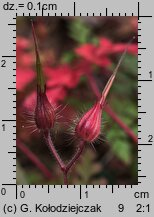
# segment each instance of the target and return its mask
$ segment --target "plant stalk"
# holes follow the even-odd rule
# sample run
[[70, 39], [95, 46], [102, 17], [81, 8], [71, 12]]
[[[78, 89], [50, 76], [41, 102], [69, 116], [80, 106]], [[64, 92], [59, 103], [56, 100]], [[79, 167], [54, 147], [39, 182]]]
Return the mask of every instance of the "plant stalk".
[[64, 184], [67, 185], [68, 185], [68, 174], [65, 170], [63, 173], [64, 180]]
[[70, 160], [68, 164], [65, 164], [59, 155], [56, 149], [55, 148], [50, 136], [50, 132], [48, 131], [49, 132], [44, 132], [44, 137], [45, 141], [49, 148], [49, 149], [55, 158], [63, 174], [64, 182], [65, 185], [68, 185], [68, 173], [69, 171], [75, 163], [79, 158], [83, 151], [85, 145], [83, 140], [79, 144], [79, 146], [75, 154], [71, 160]]
[[33, 152], [18, 139], [17, 138], [17, 142], [16, 144], [19, 149], [25, 154], [23, 155], [26, 155], [29, 160], [38, 168], [47, 179], [51, 179], [52, 176], [50, 171], [48, 169], [38, 158]]
[[50, 136], [50, 132], [49, 131], [44, 133], [44, 137], [45, 141], [48, 146], [49, 149], [54, 156], [62, 171], [62, 172], [65, 171], [65, 165], [58, 153], [56, 149], [55, 148]]
[[85, 145], [84, 141], [80, 141], [79, 146], [75, 154], [71, 160], [69, 162], [66, 167], [66, 168], [67, 173], [76, 162], [79, 158], [82, 153], [85, 146]]

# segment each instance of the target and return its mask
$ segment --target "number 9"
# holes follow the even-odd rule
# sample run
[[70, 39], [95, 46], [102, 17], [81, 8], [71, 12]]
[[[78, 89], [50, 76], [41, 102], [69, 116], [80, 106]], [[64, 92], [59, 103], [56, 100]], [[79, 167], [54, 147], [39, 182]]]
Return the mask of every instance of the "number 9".
[[118, 207], [119, 210], [117, 211], [122, 212], [124, 211], [124, 205], [123, 204], [119, 204]]

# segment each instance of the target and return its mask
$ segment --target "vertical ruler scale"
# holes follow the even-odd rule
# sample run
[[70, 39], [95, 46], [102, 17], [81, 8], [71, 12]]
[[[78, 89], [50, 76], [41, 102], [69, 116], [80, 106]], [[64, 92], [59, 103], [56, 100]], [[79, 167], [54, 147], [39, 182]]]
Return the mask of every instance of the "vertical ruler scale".
[[[143, 181], [148, 187], [148, 182], [151, 182], [151, 178], [150, 180], [151, 174], [150, 170], [151, 169], [147, 170], [147, 165], [144, 163], [149, 161], [145, 160], [148, 159], [148, 154], [150, 150], [149, 150], [153, 144], [153, 133], [152, 126], [151, 128], [153, 118], [154, 118], [152, 106], [150, 106], [151, 102], [150, 97], [147, 96], [150, 95], [153, 91], [153, 82], [152, 75], [153, 67], [151, 58], [154, 54], [154, 52], [151, 48], [152, 35], [149, 34], [149, 26], [148, 24], [152, 21], [148, 19], [152, 17], [149, 15], [142, 15], [143, 11], [142, 7], [141, 9], [139, 2], [138, 4], [138, 182], [140, 185]], [[149, 165], [150, 167], [150, 162]]]
[[6, 161], [2, 163], [2, 166], [4, 174], [1, 177], [2, 182], [6, 182], [6, 180], [10, 180], [9, 183], [16, 184], [16, 18], [14, 13], [10, 14], [8, 21], [4, 15], [3, 21], [1, 24], [1, 31], [6, 33], [2, 37], [0, 42], [1, 52], [0, 59], [1, 57], [1, 89], [0, 93], [1, 103], [1, 134], [1, 142], [4, 151], [2, 155], [5, 156]]
[[[154, 66], [153, 59], [154, 55], [153, 40], [154, 34], [152, 29], [154, 21], [153, 6], [145, 1], [139, 2], [132, 0], [124, 2], [119, 0], [115, 2], [109, 0], [105, 2], [97, 0], [93, 2], [77, 0], [77, 1], [68, 0], [64, 3], [62, 0], [48, 1], [43, 0], [39, 1], [7, 1], [1, 0], [0, 7], [0, 23], [1, 29], [0, 52], [0, 92], [1, 106], [0, 119], [1, 123], [0, 138], [1, 143], [0, 148], [0, 169], [1, 173], [0, 190], [0, 216], [14, 213], [18, 216], [37, 216], [50, 215], [54, 214], [54, 209], [57, 216], [62, 216], [76, 214], [88, 216], [99, 216], [103, 215], [110, 216], [137, 216], [141, 214], [144, 216], [154, 216], [153, 203], [154, 199], [153, 186], [154, 176], [152, 171], [153, 159], [153, 138], [154, 134], [152, 125], [154, 121], [154, 111], [153, 95], [154, 89], [153, 76]], [[82, 185], [63, 186], [59, 185], [50, 186], [46, 185], [38, 186], [33, 185], [19, 186], [16, 185], [16, 73], [16, 16], [138, 16], [138, 104], [138, 185], [134, 186], [118, 186]], [[56, 213], [56, 206], [60, 206], [57, 209], [66, 210], [68, 213], [60, 211]], [[95, 208], [95, 213], [89, 210]], [[51, 203], [53, 207], [47, 205]]]

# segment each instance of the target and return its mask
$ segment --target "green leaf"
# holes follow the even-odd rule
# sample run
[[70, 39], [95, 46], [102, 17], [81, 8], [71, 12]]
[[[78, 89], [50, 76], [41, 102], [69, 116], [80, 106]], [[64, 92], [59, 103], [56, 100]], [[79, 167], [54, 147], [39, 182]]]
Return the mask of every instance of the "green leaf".
[[123, 141], [117, 140], [113, 142], [112, 146], [112, 150], [117, 157], [127, 164], [130, 164], [131, 160], [131, 151], [130, 144], [125, 140]]
[[25, 171], [27, 172], [28, 182], [28, 183], [33, 184], [37, 184], [41, 183], [42, 184], [44, 182], [42, 176], [39, 171], [33, 170], [28, 170], [30, 171]]
[[70, 36], [76, 41], [81, 44], [83, 44], [89, 41], [91, 35], [91, 31], [89, 27], [79, 19], [77, 19], [71, 23], [69, 27], [70, 29]]
[[99, 173], [102, 169], [102, 168], [101, 164], [98, 163], [94, 161], [95, 159], [95, 154], [94, 150], [90, 149], [86, 149], [86, 151], [84, 152], [82, 157], [81, 158], [82, 160], [78, 163], [76, 167], [77, 175], [77, 176], [81, 178], [78, 181], [78, 183], [83, 184], [83, 183], [85, 184], [89, 184], [91, 180], [91, 179], [95, 174]]
[[21, 184], [23, 185], [26, 184], [24, 185], [28, 184], [28, 183], [24, 169], [22, 169], [22, 167], [18, 161], [17, 161], [16, 165], [17, 177], [17, 184]]
[[[109, 120], [107, 124], [105, 125], [104, 126], [104, 134], [105, 134], [108, 141], [111, 146], [111, 147], [113, 154], [126, 164], [128, 164], [130, 165], [132, 161], [132, 155], [133, 155], [131, 147], [132, 147], [131, 140], [129, 140], [129, 138], [121, 128], [115, 123], [114, 122], [110, 117]], [[129, 117], [131, 121], [132, 121], [130, 117]], [[124, 119], [123, 120], [124, 122]]]
[[65, 63], [72, 63], [72, 62], [75, 58], [76, 56], [74, 52], [72, 51], [68, 51], [64, 53], [62, 58], [62, 62]]
[[95, 45], [98, 46], [99, 44], [99, 38], [97, 37], [91, 37], [90, 42]]
[[136, 56], [130, 54], [126, 54], [126, 56], [123, 61], [122, 63], [122, 67], [127, 69], [128, 72], [132, 74], [133, 72], [137, 70], [137, 60]]

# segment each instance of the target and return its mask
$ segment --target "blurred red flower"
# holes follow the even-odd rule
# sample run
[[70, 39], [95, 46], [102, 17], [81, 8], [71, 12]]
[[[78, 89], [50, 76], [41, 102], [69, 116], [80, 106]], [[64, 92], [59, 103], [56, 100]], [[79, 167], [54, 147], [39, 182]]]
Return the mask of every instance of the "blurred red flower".
[[16, 87], [17, 91], [23, 91], [26, 86], [31, 82], [32, 82], [32, 81], [35, 77], [36, 76], [35, 71], [34, 71], [31, 69], [25, 69], [22, 67], [17, 67], [16, 72]]
[[31, 47], [31, 41], [25, 38], [21, 37], [17, 37], [16, 42], [16, 52], [17, 62], [17, 66], [21, 66], [26, 68], [31, 67], [34, 62], [34, 60], [35, 60], [33, 55], [32, 54], [29, 50]]
[[74, 88], [78, 83], [80, 78], [81, 72], [78, 70], [74, 68], [74, 69], [70, 66], [66, 64], [56, 67], [52, 68], [46, 68], [45, 71], [47, 78], [47, 86], [49, 87], [58, 86], [62, 86], [68, 88]]
[[[85, 44], [76, 49], [76, 53], [85, 58], [80, 60], [78, 60], [71, 65], [66, 64], [62, 64], [58, 66], [54, 67], [44, 67], [44, 71], [46, 79], [47, 90], [47, 94], [49, 98], [53, 103], [58, 104], [58, 102], [63, 100], [67, 95], [69, 89], [75, 88], [78, 84], [82, 75], [86, 74], [91, 72], [91, 64], [88, 64], [91, 62], [104, 67], [108, 66], [111, 62], [109, 55], [123, 52], [127, 45], [123, 43], [113, 43], [109, 40], [105, 38], [101, 38], [98, 46], [91, 44]], [[16, 84], [17, 91], [23, 91], [31, 82], [35, 80], [36, 76], [36, 72], [32, 68], [33, 63], [35, 62], [32, 54], [28, 51], [31, 47], [31, 43], [29, 40], [22, 38], [17, 38], [17, 71], [16, 69], [17, 77], [17, 86]], [[36, 97], [36, 90], [32, 88], [32, 91], [28, 93], [24, 101], [24, 105], [28, 106], [33, 104], [33, 102]], [[137, 44], [133, 44], [129, 46], [128, 51], [133, 54], [137, 54]]]
[[[75, 49], [75, 52], [80, 56], [93, 63], [102, 67], [105, 67], [111, 64], [110, 55], [120, 53], [122, 53], [125, 49], [127, 45], [128, 44], [122, 43], [112, 43], [109, 39], [105, 38], [101, 38], [99, 42], [99, 45], [97, 46], [93, 44], [85, 44]], [[128, 48], [128, 53], [130, 53], [136, 55], [137, 55], [138, 49], [138, 48], [137, 44], [131, 44]]]
[[[87, 67], [90, 65], [85, 62], [86, 63], [82, 62], [78, 63], [73, 66], [72, 66], [65, 64], [55, 67], [45, 67], [44, 70], [45, 75], [46, 79], [47, 90], [47, 94], [49, 98], [52, 102], [56, 104], [60, 101], [64, 100], [65, 96], [66, 98], [67, 92], [68, 90], [73, 88], [76, 87], [79, 82], [81, 75], [89, 72], [89, 68]], [[17, 68], [17, 86], [16, 84], [17, 91], [24, 91], [27, 85], [28, 85], [36, 78], [36, 74], [34, 70], [30, 69], [25, 69], [18, 67]], [[28, 107], [32, 105], [34, 100], [35, 98], [36, 100], [36, 90], [33, 90], [32, 93], [27, 96], [25, 102], [24, 100], [24, 105], [28, 106]]]

